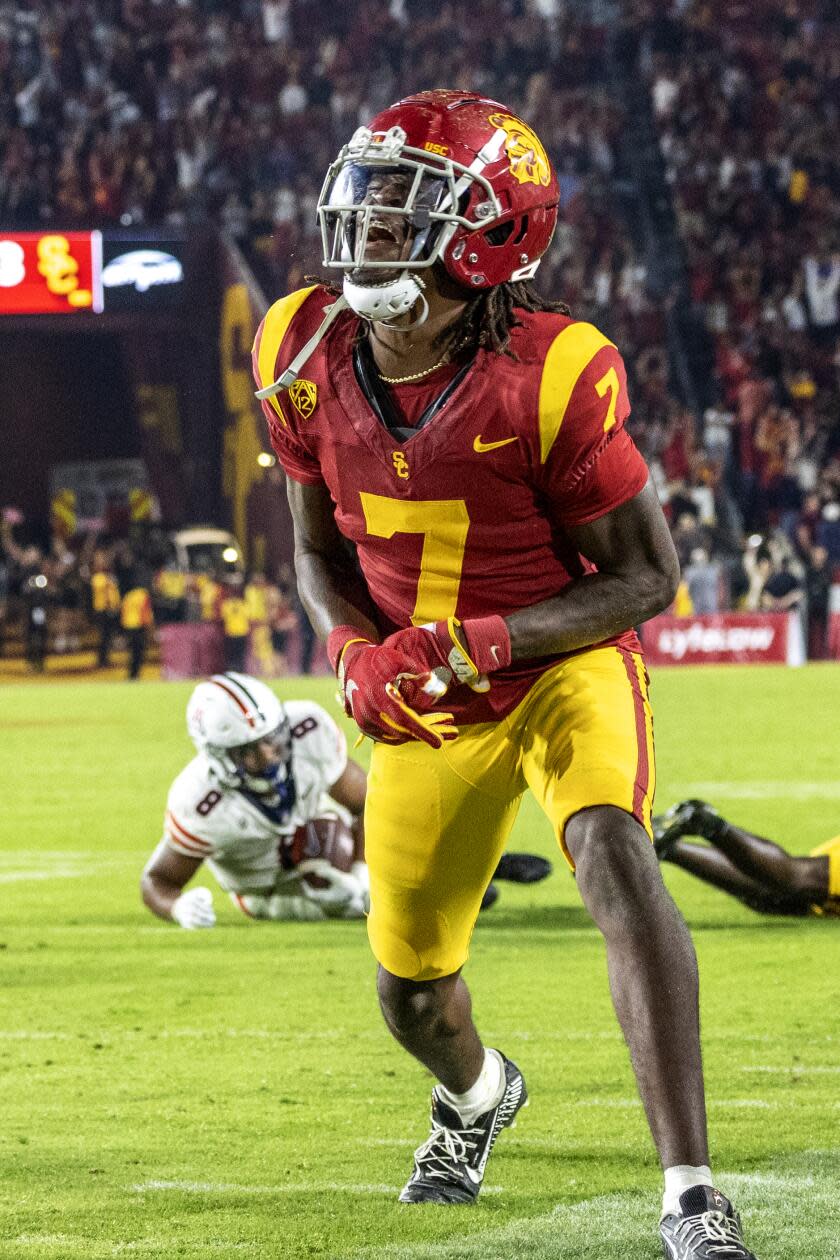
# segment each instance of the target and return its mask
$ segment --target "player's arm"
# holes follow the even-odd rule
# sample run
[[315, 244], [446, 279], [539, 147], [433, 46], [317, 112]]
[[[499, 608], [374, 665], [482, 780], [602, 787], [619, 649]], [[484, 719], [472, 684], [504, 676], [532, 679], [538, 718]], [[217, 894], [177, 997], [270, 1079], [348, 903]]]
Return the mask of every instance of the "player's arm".
[[588, 524], [568, 527], [568, 532], [579, 553], [597, 565], [598, 572], [579, 578], [553, 598], [505, 617], [511, 644], [511, 660], [526, 659], [584, 648], [630, 629], [667, 608], [674, 599], [679, 579], [679, 561], [654, 488], [651, 481], [632, 499]]
[[212, 906], [212, 895], [208, 889], [196, 888], [187, 893], [182, 892], [186, 885], [202, 865], [202, 859], [188, 857], [176, 852], [163, 839], [154, 851], [141, 876], [141, 896], [147, 907], [161, 919], [174, 921], [187, 928], [210, 927], [216, 921]]
[[354, 857], [356, 862], [365, 862], [364, 845], [364, 814], [367, 780], [366, 774], [362, 767], [352, 760], [348, 760], [345, 770], [337, 781], [329, 789], [329, 794], [334, 801], [348, 810], [354, 816], [351, 828], [354, 838]]
[[326, 484], [303, 484], [289, 477], [287, 481], [287, 494], [294, 526], [295, 568], [300, 597], [315, 631], [324, 640], [339, 626], [352, 625], [371, 641], [378, 642], [379, 636], [375, 623], [375, 611], [355, 564], [355, 558], [347, 540], [341, 535], [335, 522], [333, 502]]
[[571, 332], [572, 342], [561, 344], [562, 353], [547, 357], [540, 392], [540, 468], [538, 482], [547, 515], [570, 548], [600, 570], [592, 573], [581, 563], [579, 576], [558, 595], [504, 617], [492, 615], [403, 630], [390, 637], [384, 645], [403, 651], [416, 670], [401, 687], [407, 700], [421, 708], [435, 692], [440, 697], [453, 680], [483, 691], [490, 685], [488, 675], [514, 661], [565, 653], [598, 643], [634, 627], [667, 607], [674, 598], [679, 578], [678, 559], [646, 467], [624, 427], [629, 411], [624, 364], [615, 347], [596, 329], [584, 324], [562, 331], [556, 342]]
[[490, 616], [459, 622], [453, 620], [398, 632], [385, 642], [404, 655], [401, 689], [408, 702], [420, 709], [444, 693], [453, 678], [482, 692], [489, 686], [487, 675], [511, 662], [565, 653], [598, 643], [630, 629], [665, 609], [673, 601], [679, 580], [679, 561], [653, 486], [649, 481], [633, 498], [585, 524], [566, 526], [566, 533], [578, 551], [599, 569], [574, 580], [557, 596], [504, 617]]

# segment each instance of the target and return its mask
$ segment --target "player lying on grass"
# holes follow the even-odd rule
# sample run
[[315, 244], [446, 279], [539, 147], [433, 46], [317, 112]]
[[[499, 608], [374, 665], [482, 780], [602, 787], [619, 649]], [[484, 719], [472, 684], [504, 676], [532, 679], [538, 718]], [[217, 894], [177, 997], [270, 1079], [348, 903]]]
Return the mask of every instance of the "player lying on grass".
[[[144, 870], [141, 882], [142, 898], [151, 911], [186, 928], [210, 927], [216, 921], [209, 888], [183, 889], [205, 860], [220, 886], [246, 914], [258, 919], [305, 920], [363, 917], [369, 904], [362, 821], [366, 791], [366, 772], [348, 756], [344, 734], [322, 708], [311, 701], [290, 701], [283, 705], [268, 685], [250, 676], [228, 672], [198, 684], [187, 705], [187, 729], [198, 753], [174, 780], [168, 795], [163, 837]], [[351, 824], [355, 840], [355, 861], [346, 873], [319, 857], [297, 862], [293, 854], [293, 839], [299, 828], [315, 818], [338, 811]]]
[[[211, 893], [208, 888], [183, 889], [206, 860], [220, 885], [243, 912], [253, 918], [280, 921], [362, 918], [368, 907], [368, 878], [364, 859], [363, 816], [367, 775], [347, 754], [344, 734], [321, 707], [310, 701], [281, 702], [267, 685], [249, 676], [229, 672], [198, 684], [187, 706], [187, 727], [198, 754], [178, 776], [169, 791], [163, 837], [144, 870], [141, 883], [142, 898], [152, 912], [187, 929], [208, 928], [216, 922]], [[313, 820], [336, 814], [351, 825], [354, 858], [346, 872], [322, 856], [304, 857], [310, 836], [301, 836], [301, 829]], [[551, 873], [547, 860], [527, 853], [509, 853], [502, 856], [493, 878], [522, 883], [536, 882]], [[492, 882], [485, 892], [483, 909], [494, 903], [499, 895]]]
[[[792, 916], [825, 915], [840, 916], [840, 835], [815, 849], [807, 856], [794, 856], [778, 844], [748, 832], [725, 819], [711, 805], [699, 800], [687, 800], [675, 805], [653, 821], [655, 847], [660, 860], [669, 861], [715, 887], [733, 895], [750, 908], [761, 913]], [[701, 837], [710, 843], [702, 845], [685, 840], [685, 836]]]
[[646, 466], [624, 426], [630, 409], [622, 356], [606, 336], [530, 285], [557, 221], [558, 181], [539, 137], [503, 105], [467, 91], [422, 92], [383, 111], [351, 137], [327, 172], [318, 205], [326, 264], [343, 276], [341, 292], [314, 284], [273, 303], [256, 337], [253, 364], [273, 446], [287, 475], [300, 597], [340, 679], [347, 712], [373, 740], [365, 839], [371, 891], [368, 933], [378, 964], [379, 1003], [391, 1034], [433, 1074], [432, 1126], [399, 1199], [409, 1203], [472, 1204], [478, 1196], [492, 1146], [528, 1098], [523, 1074], [504, 1054], [483, 1044], [472, 1018], [470, 995], [461, 974], [480, 905], [527, 788], [542, 806], [606, 947], [611, 990], [665, 1177], [660, 1234], [670, 1260], [751, 1260], [734, 1207], [714, 1186], [709, 1161], [699, 1030], [697, 966], [691, 938], [662, 881], [649, 835], [654, 769], [647, 677], [634, 627], [671, 604], [680, 577], [676, 553]]

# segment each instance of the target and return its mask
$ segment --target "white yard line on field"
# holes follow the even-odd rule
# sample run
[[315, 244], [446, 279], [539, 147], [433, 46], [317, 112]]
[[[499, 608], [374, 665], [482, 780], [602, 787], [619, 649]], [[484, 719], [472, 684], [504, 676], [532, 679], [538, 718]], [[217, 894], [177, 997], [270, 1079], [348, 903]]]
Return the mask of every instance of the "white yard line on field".
[[126, 868], [135, 865], [130, 859], [105, 858], [93, 852], [49, 851], [43, 853], [27, 850], [3, 853], [0, 857], [0, 884], [74, 878], [81, 878], [94, 874]]
[[781, 1065], [742, 1065], [740, 1070], [749, 1073], [781, 1075], [835, 1075], [840, 1074], [840, 1065], [812, 1065], [792, 1064], [787, 1066]]
[[721, 1183], [742, 1189], [746, 1188], [752, 1190], [789, 1192], [813, 1189], [817, 1183], [812, 1176], [796, 1176], [768, 1173], [737, 1173], [721, 1172], [720, 1178]]
[[49, 870], [21, 870], [4, 873], [0, 873], [0, 884], [8, 884], [19, 882], [48, 881], [55, 879], [87, 878], [92, 873], [93, 867], [80, 867], [76, 868], [64, 867], [57, 867]]
[[822, 800], [840, 800], [840, 780], [813, 781], [793, 780], [773, 780], [769, 781], [708, 781], [671, 784], [671, 794], [675, 799], [698, 798], [707, 799], [713, 802], [717, 799], [734, 800], [790, 800], [799, 801]]
[[242, 1185], [234, 1183], [197, 1182], [186, 1180], [172, 1180], [152, 1179], [145, 1182], [132, 1185], [131, 1190], [136, 1193], [171, 1191], [196, 1194], [222, 1195], [226, 1194], [269, 1195], [288, 1193], [312, 1193], [398, 1194], [402, 1187], [382, 1184], [348, 1184], [336, 1182], [307, 1181], [274, 1185]]
[[[132, 1185], [129, 1190], [139, 1194], [170, 1191], [185, 1193], [214, 1195], [239, 1194], [246, 1195], [305, 1194], [309, 1195], [323, 1193], [363, 1195], [398, 1195], [403, 1186], [377, 1183], [345, 1183], [330, 1181], [302, 1181], [270, 1185], [244, 1185], [222, 1182], [218, 1183], [183, 1180], [152, 1179]], [[484, 1186], [482, 1193], [501, 1194], [502, 1187]]]

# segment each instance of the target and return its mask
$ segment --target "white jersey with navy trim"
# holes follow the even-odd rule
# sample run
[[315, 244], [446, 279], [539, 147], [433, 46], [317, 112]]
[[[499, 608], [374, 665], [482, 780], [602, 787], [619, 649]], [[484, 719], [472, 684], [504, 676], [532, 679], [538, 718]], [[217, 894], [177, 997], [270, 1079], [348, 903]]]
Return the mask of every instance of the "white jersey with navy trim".
[[184, 856], [207, 860], [221, 887], [227, 892], [239, 893], [271, 890], [281, 873], [280, 840], [311, 819], [326, 813], [340, 813], [347, 821], [347, 814], [328, 797], [329, 788], [342, 776], [348, 762], [345, 735], [321, 706], [309, 701], [285, 702], [292, 740], [291, 764], [296, 786], [296, 803], [290, 816], [281, 826], [274, 822], [245, 794], [219, 785], [204, 754], [197, 755], [174, 780], [168, 795], [163, 840], [173, 851]]

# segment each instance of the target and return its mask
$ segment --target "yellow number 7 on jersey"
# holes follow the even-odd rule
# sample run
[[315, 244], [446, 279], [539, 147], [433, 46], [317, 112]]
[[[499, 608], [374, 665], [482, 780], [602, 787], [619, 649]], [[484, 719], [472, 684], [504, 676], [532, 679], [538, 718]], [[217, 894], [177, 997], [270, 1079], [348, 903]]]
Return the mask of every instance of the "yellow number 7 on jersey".
[[616, 423], [616, 406], [620, 388], [619, 378], [615, 368], [611, 366], [605, 374], [595, 383], [595, 390], [602, 399], [609, 390], [610, 397], [606, 416], [603, 427], [604, 432], [609, 431]]
[[389, 539], [396, 533], [414, 533], [424, 535], [416, 601], [411, 622], [416, 625], [447, 619], [455, 615], [467, 536], [470, 523], [466, 503], [462, 500], [407, 501], [361, 492], [360, 497], [368, 532], [372, 536]]

